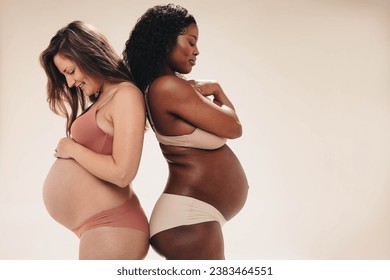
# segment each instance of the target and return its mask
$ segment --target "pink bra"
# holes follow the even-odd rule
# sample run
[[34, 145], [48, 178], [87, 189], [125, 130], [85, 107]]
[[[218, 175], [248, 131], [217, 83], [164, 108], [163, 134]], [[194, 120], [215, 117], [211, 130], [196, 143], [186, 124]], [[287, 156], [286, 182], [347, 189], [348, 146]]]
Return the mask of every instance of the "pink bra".
[[[113, 137], [107, 134], [97, 125], [96, 118], [96, 113], [100, 106], [107, 103], [106, 101], [98, 106], [91, 105], [83, 114], [76, 118], [71, 127], [71, 134], [73, 139], [78, 143], [97, 153], [107, 155], [112, 154]], [[111, 99], [113, 95], [106, 99]]]
[[174, 146], [195, 148], [211, 150], [221, 148], [226, 142], [228, 138], [223, 138], [209, 132], [203, 130], [199, 128], [195, 128], [195, 129], [191, 134], [172, 136], [168, 136], [159, 134], [155, 128], [155, 126], [151, 116], [150, 110], [147, 99], [148, 92], [146, 90], [145, 99], [147, 113], [149, 117], [149, 121], [155, 133], [157, 139], [161, 144]]

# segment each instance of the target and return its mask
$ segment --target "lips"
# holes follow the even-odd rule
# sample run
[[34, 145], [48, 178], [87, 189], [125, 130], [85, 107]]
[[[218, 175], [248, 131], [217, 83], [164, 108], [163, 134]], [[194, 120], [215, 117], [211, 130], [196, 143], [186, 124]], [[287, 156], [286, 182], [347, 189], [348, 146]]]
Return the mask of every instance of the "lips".
[[80, 84], [76, 87], [80, 89], [86, 84], [84, 82]]
[[190, 59], [189, 61], [192, 66], [195, 66], [196, 64], [196, 59]]

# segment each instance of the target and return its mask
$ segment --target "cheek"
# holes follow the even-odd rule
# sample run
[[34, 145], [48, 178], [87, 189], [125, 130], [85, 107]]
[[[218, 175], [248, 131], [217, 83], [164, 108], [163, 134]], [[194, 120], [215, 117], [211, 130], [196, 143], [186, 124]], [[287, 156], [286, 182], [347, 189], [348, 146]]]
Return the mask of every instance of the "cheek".
[[190, 56], [191, 56], [192, 52], [191, 46], [190, 48], [187, 44], [186, 46], [182, 46], [180, 49], [181, 53], [182, 56], [186, 58]]
[[173, 52], [179, 59], [179, 55], [183, 60], [183, 58], [188, 56], [191, 55], [191, 48], [189, 47], [187, 42], [185, 42], [179, 41], [173, 51]]
[[83, 82], [84, 81], [88, 84], [90, 85], [88, 86], [95, 88], [97, 84], [95, 80], [90, 78], [86, 76], [84, 76], [83, 78]]
[[173, 69], [173, 70], [181, 73], [186, 74], [190, 72], [192, 68], [188, 60], [191, 55], [191, 51], [188, 50], [188, 48], [185, 48], [179, 45], [174, 49], [172, 51], [168, 57], [168, 63], [171, 69]]

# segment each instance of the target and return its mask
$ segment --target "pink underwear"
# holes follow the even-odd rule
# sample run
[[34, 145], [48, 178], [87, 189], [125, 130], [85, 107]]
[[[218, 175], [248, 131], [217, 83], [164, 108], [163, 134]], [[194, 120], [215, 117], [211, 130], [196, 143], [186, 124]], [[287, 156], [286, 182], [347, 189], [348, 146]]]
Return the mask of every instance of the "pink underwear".
[[142, 231], [149, 234], [149, 227], [147, 218], [137, 198], [134, 194], [130, 199], [123, 204], [114, 208], [107, 210], [101, 212], [87, 219], [83, 222], [76, 228], [72, 230], [79, 238], [82, 234], [88, 230], [95, 228], [102, 227], [123, 227], [135, 229]]

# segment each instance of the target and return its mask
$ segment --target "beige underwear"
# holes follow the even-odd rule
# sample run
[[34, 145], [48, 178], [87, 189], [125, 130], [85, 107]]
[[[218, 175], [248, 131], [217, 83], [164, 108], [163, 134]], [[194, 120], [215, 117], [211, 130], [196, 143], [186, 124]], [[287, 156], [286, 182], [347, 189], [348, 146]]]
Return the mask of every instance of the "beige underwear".
[[212, 221], [218, 221], [222, 227], [226, 222], [226, 220], [222, 214], [213, 206], [200, 200], [187, 196], [163, 193], [157, 201], [154, 207], [150, 220], [150, 237], [162, 231], [184, 225], [189, 225]]

